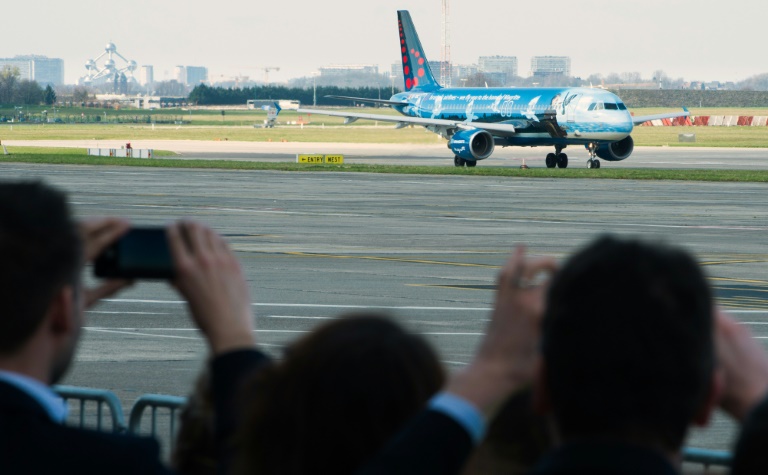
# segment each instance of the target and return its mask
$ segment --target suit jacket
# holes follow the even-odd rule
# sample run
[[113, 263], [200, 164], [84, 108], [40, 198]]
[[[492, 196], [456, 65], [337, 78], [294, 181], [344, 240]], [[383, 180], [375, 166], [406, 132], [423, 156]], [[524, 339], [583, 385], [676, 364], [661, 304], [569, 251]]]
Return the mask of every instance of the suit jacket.
[[90, 430], [63, 426], [52, 421], [37, 401], [23, 391], [8, 383], [0, 382], [0, 473], [9, 475], [22, 474], [164, 474], [171, 473], [160, 463], [159, 446], [154, 439], [98, 432]]
[[661, 453], [646, 447], [615, 442], [597, 441], [582, 441], [565, 444], [553, 450], [538, 463], [530, 475], [578, 475], [582, 474], [599, 475], [677, 475], [678, 471]]

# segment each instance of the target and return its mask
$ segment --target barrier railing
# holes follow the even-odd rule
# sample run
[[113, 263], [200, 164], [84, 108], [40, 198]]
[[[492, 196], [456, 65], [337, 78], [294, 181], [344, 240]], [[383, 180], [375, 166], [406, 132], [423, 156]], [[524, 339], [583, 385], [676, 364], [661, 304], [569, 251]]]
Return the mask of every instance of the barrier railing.
[[691, 447], [687, 447], [683, 449], [683, 454], [684, 462], [691, 463], [697, 463], [703, 465], [705, 471], [712, 467], [730, 467], [732, 458], [731, 452]]
[[[89, 427], [99, 431], [124, 432], [135, 434], [150, 435], [166, 443], [165, 447], [173, 448], [176, 431], [177, 419], [181, 409], [187, 401], [185, 397], [150, 394], [140, 396], [133, 405], [130, 411], [128, 426], [126, 425], [122, 406], [116, 395], [110, 391], [70, 386], [58, 385], [52, 388], [66, 401], [79, 401], [79, 413], [77, 419], [79, 427]], [[685, 447], [683, 451], [683, 462], [703, 465], [705, 471], [712, 467], [730, 467], [732, 456], [731, 452], [691, 447]], [[141, 430], [144, 412], [150, 409], [150, 427], [147, 434]], [[103, 425], [104, 413], [103, 407], [107, 407], [111, 422], [110, 429]], [[96, 403], [96, 414], [89, 414], [86, 405], [88, 401]], [[161, 422], [157, 411], [165, 409], [168, 420]], [[160, 433], [159, 426], [168, 426], [165, 435]], [[95, 418], [94, 424], [88, 424], [89, 418]], [[72, 424], [71, 420], [67, 423]]]
[[158, 409], [166, 409], [168, 412], [167, 434], [169, 443], [168, 448], [173, 449], [175, 443], [176, 427], [176, 421], [180, 410], [186, 402], [187, 398], [175, 396], [160, 395], [152, 394], [147, 394], [140, 397], [134, 404], [130, 411], [128, 431], [135, 434], [141, 433], [141, 424], [145, 410], [150, 409], [150, 430], [148, 435], [158, 438], [161, 438], [158, 433]]
[[100, 431], [106, 431], [104, 425], [104, 412], [103, 407], [107, 408], [111, 423], [109, 431], [118, 433], [125, 432], [128, 428], [125, 423], [124, 415], [121, 403], [115, 394], [110, 391], [61, 385], [53, 386], [54, 391], [58, 393], [68, 404], [71, 399], [79, 402], [79, 413], [78, 415], [79, 427], [88, 427], [86, 406], [88, 401], [96, 403], [96, 412], [91, 417], [95, 417], [95, 421], [91, 428]]

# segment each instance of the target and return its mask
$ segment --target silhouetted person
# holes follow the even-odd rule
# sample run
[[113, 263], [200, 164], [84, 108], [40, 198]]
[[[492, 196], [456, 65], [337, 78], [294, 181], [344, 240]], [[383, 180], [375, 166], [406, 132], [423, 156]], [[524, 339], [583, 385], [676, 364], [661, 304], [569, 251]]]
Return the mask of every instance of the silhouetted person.
[[[83, 287], [81, 269], [129, 228], [128, 221], [112, 218], [87, 220], [78, 224], [73, 220], [64, 194], [44, 184], [30, 183], [0, 183], [0, 295], [0, 472], [5, 473], [150, 474], [168, 472], [160, 462], [157, 442], [152, 439], [106, 433], [64, 426], [66, 410], [62, 400], [48, 387], [60, 380], [73, 361], [85, 317], [84, 311], [129, 283], [118, 280], [106, 281], [94, 288]], [[261, 356], [254, 353], [253, 318], [249, 291], [238, 262], [222, 238], [211, 230], [197, 223], [182, 222], [167, 227], [167, 234], [176, 276], [172, 283], [187, 302], [191, 316], [204, 335], [214, 357], [211, 366], [215, 400], [218, 408], [216, 433], [217, 443], [226, 439], [236, 416], [227, 412], [243, 374], [242, 368], [258, 366]]]
[[683, 250], [660, 244], [604, 236], [572, 256], [555, 275], [546, 299], [542, 333], [542, 364], [535, 383], [538, 407], [551, 415], [563, 444], [540, 463], [533, 473], [675, 473], [683, 442], [690, 425], [706, 425], [717, 400], [721, 383], [715, 374], [713, 303], [709, 286], [697, 262]]
[[237, 474], [295, 474], [320, 473], [351, 474], [380, 449], [414, 414], [420, 411], [444, 383], [444, 373], [434, 352], [422, 338], [408, 333], [384, 316], [373, 314], [358, 314], [346, 316], [317, 328], [288, 348], [284, 359], [263, 370], [254, 378], [250, 390], [244, 393], [247, 415], [240, 428], [237, 447], [240, 458]]

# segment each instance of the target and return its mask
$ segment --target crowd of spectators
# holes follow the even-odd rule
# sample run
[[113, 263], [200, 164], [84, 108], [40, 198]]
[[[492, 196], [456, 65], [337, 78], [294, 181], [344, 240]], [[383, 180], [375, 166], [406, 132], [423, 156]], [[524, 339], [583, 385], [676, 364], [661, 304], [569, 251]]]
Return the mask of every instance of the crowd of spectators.
[[171, 283], [188, 305], [190, 317], [206, 339], [211, 354], [182, 416], [171, 468], [162, 463], [157, 442], [149, 438], [103, 433], [64, 425], [66, 408], [50, 387], [62, 378], [75, 357], [85, 310], [133, 283], [109, 278], [91, 289], [83, 286], [82, 269], [131, 227], [128, 221], [112, 217], [75, 222], [64, 193], [40, 182], [0, 183], [0, 296], [5, 308], [0, 319], [0, 473], [216, 474], [518, 474], [680, 474], [682, 451], [690, 427], [706, 425], [718, 406], [744, 427], [734, 449], [732, 474], [764, 473], [768, 458], [762, 448], [768, 439], [768, 355], [747, 329], [716, 306], [706, 277], [694, 258], [681, 248], [653, 242], [607, 236], [598, 238], [560, 264], [549, 258], [529, 258], [519, 246], [499, 272], [493, 310], [486, 332], [468, 366], [447, 376], [431, 346], [384, 315], [368, 313], [341, 316], [286, 347], [276, 362], [258, 348], [248, 286], [237, 258], [220, 235], [202, 224], [183, 220], [166, 227], [175, 275]]

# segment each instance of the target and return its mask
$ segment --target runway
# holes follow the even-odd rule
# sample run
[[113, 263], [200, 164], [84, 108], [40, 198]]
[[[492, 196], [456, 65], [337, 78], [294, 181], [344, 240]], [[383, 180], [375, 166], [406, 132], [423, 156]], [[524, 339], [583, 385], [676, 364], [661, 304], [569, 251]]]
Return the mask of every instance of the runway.
[[[599, 234], [607, 232], [662, 240], [686, 247], [697, 255], [710, 277], [720, 302], [750, 327], [762, 341], [768, 340], [768, 282], [765, 271], [768, 255], [762, 240], [767, 230], [768, 197], [762, 184], [538, 179], [480, 177], [197, 170], [1, 164], [4, 179], [41, 178], [70, 191], [78, 216], [115, 215], [131, 218], [138, 225], [160, 225], [182, 216], [206, 222], [226, 236], [242, 261], [252, 290], [259, 344], [278, 357], [285, 345], [340, 313], [374, 309], [387, 312], [434, 344], [449, 369], [468, 363], [489, 317], [496, 272], [516, 243], [526, 243], [531, 254], [563, 258]], [[77, 361], [65, 384], [112, 389], [128, 406], [142, 393], [186, 394], [205, 358], [205, 346], [186, 315], [183, 302], [164, 282], [145, 282], [91, 311]], [[695, 435], [691, 445], [727, 449], [734, 427], [720, 416], [712, 427]]]
[[[378, 144], [279, 142], [253, 142], [173, 140], [131, 140], [132, 147], [177, 152], [176, 156], [162, 158], [191, 159], [220, 159], [277, 162], [295, 161], [296, 155], [309, 153], [330, 154], [344, 154], [346, 163], [442, 166], [452, 165], [453, 156], [441, 138], [432, 145], [400, 144]], [[762, 170], [768, 169], [768, 149], [741, 148], [663, 147], [635, 147], [633, 154], [626, 160], [619, 162], [608, 162], [601, 160], [602, 166], [612, 168], [678, 168]], [[554, 150], [547, 147], [497, 147], [491, 157], [478, 163], [478, 166], [519, 167], [524, 159], [528, 166], [543, 168], [545, 155]], [[127, 141], [19, 141], [9, 140], [2, 142], [8, 146], [69, 147], [82, 149], [89, 148], [121, 148]], [[563, 150], [569, 157], [569, 167], [586, 167], [587, 152], [583, 147], [573, 146]]]

